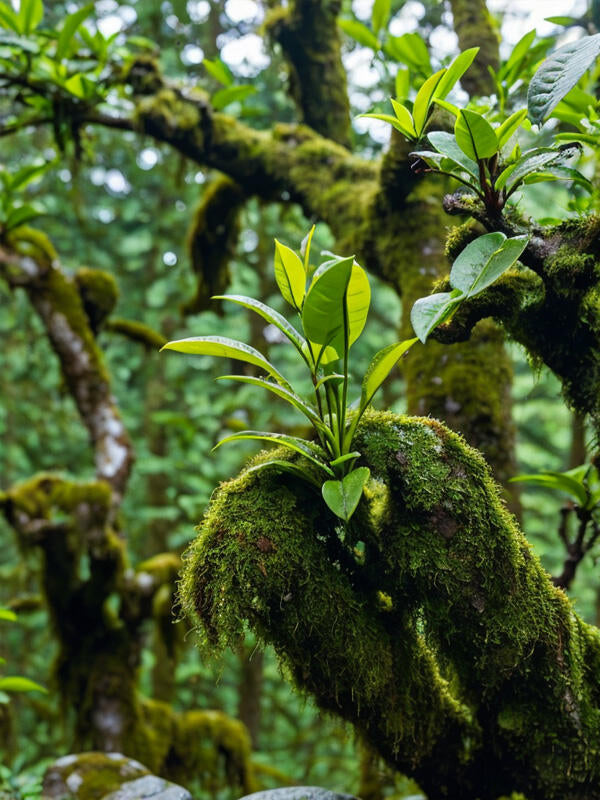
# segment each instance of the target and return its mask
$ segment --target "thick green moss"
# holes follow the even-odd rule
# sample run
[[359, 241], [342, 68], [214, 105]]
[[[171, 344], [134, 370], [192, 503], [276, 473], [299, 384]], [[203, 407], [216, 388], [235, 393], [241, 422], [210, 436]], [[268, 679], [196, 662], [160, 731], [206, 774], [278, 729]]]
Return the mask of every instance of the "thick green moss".
[[461, 79], [462, 86], [471, 96], [479, 96], [492, 94], [495, 90], [495, 84], [489, 72], [489, 67], [497, 71], [500, 63], [499, 54], [499, 36], [493, 19], [487, 8], [485, 0], [450, 0], [454, 26], [459, 42], [461, 51], [474, 47], [480, 48], [475, 60], [471, 67]]
[[160, 333], [149, 326], [143, 323], [118, 317], [112, 317], [107, 322], [105, 327], [109, 330], [122, 335], [133, 341], [141, 344], [149, 350], [159, 350], [168, 340]]
[[[291, 478], [267, 472], [245, 474], [223, 485], [213, 500], [186, 563], [180, 592], [186, 609], [201, 623], [201, 640], [211, 646], [236, 641], [246, 623], [277, 649], [283, 664], [298, 685], [314, 694], [321, 706], [350, 720], [391, 765], [414, 777], [430, 797], [490, 800], [520, 790], [531, 800], [578, 800], [600, 790], [600, 699], [596, 667], [600, 659], [600, 633], [577, 619], [565, 595], [554, 587], [500, 499], [483, 459], [439, 422], [372, 413], [360, 427], [356, 446], [373, 473], [375, 502], [363, 501], [348, 530], [343, 533], [316, 494]], [[357, 559], [353, 545], [364, 542], [364, 558]]]
[[207, 187], [194, 213], [187, 237], [187, 244], [193, 269], [197, 277], [196, 295], [184, 306], [183, 313], [196, 313], [209, 307], [213, 296], [225, 293], [230, 281], [229, 264], [235, 253], [239, 232], [239, 215], [246, 198], [240, 186], [228, 178], [221, 176]]
[[112, 312], [118, 300], [118, 288], [115, 278], [104, 270], [82, 267], [75, 273], [75, 283], [79, 292], [93, 332], [97, 333], [103, 322]]

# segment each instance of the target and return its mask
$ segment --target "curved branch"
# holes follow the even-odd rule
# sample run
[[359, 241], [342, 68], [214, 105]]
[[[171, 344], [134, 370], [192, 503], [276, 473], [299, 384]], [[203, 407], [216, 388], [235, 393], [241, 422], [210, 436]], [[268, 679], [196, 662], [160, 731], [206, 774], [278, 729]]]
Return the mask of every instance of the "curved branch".
[[287, 7], [281, 6], [269, 14], [264, 26], [275, 41], [281, 45], [290, 70], [290, 85], [291, 93], [300, 111], [303, 121], [318, 133], [346, 147], [350, 146], [350, 109], [347, 90], [346, 72], [342, 63], [340, 41], [337, 20], [341, 5], [340, 0], [295, 0]]

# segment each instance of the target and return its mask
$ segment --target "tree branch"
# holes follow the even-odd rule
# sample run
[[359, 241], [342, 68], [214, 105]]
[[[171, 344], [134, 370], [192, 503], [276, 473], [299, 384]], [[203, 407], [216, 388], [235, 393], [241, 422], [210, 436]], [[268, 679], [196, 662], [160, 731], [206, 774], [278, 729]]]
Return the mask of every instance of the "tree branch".
[[478, 55], [468, 72], [461, 79], [461, 83], [465, 90], [472, 96], [485, 96], [491, 94], [495, 91], [494, 82], [489, 72], [488, 67], [498, 70], [500, 61], [499, 54], [499, 37], [492, 18], [487, 8], [485, 0], [450, 0], [455, 30], [459, 41], [460, 49], [464, 50], [474, 47], [480, 47]]

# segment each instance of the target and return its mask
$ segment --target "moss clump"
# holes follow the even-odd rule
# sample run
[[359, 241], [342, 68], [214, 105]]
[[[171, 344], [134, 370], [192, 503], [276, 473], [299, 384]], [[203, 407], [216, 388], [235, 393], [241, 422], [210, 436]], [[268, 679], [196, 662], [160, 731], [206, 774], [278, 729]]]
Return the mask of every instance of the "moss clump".
[[[223, 485], [212, 501], [198, 538], [189, 551], [181, 587], [183, 606], [199, 622], [201, 640], [210, 645], [236, 641], [246, 623], [274, 647], [297, 685], [314, 694], [319, 704], [349, 720], [391, 765], [414, 777], [430, 796], [491, 800], [518, 790], [532, 800], [574, 800], [600, 792], [600, 695], [595, 665], [600, 662], [600, 633], [578, 620], [564, 594], [555, 589], [501, 501], [483, 459], [440, 422], [373, 413], [360, 425], [356, 444], [375, 480], [387, 488], [387, 499], [375, 491], [376, 502], [363, 501], [345, 534], [309, 487], [274, 472], [246, 473]], [[356, 559], [354, 543], [364, 542], [364, 558]]]
[[197, 129], [200, 136], [201, 114], [196, 104], [188, 101], [182, 97], [172, 89], [162, 87], [154, 93], [141, 98], [136, 107], [136, 117], [143, 127], [151, 120], [159, 121], [171, 132], [184, 132]]
[[116, 790], [124, 783], [150, 774], [149, 770], [140, 763], [117, 753], [89, 752], [62, 757], [55, 762], [47, 769], [44, 778], [44, 793], [54, 797], [59, 796], [67, 798], [75, 797], [79, 800], [98, 800], [111, 792]]
[[157, 331], [145, 324], [140, 322], [126, 319], [113, 317], [106, 322], [106, 329], [124, 336], [133, 341], [141, 344], [149, 350], [158, 350], [168, 341], [165, 337]]
[[461, 79], [462, 86], [471, 95], [489, 95], [495, 91], [494, 81], [489, 72], [489, 68], [497, 71], [500, 63], [499, 54], [499, 35], [494, 21], [486, 6], [485, 0], [451, 0], [450, 4], [452, 12], [455, 30], [457, 34], [461, 51], [474, 47], [480, 48], [476, 58], [470, 69]]
[[187, 244], [193, 269], [197, 277], [196, 295], [183, 308], [184, 313], [196, 313], [209, 307], [213, 296], [225, 293], [230, 281], [229, 264], [235, 253], [240, 228], [239, 215], [246, 198], [244, 193], [238, 184], [228, 178], [221, 176], [207, 187], [194, 213], [187, 237]]
[[105, 320], [112, 312], [118, 299], [118, 289], [116, 281], [113, 276], [103, 270], [94, 269], [85, 267], [78, 270], [75, 275], [75, 283], [80, 294], [85, 311], [89, 319], [93, 333], [96, 334]]

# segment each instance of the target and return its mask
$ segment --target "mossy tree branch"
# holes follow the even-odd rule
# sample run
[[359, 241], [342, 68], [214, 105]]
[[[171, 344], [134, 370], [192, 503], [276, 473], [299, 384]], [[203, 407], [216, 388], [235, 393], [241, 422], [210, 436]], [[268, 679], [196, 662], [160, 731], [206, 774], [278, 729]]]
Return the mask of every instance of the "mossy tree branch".
[[461, 51], [474, 47], [480, 47], [479, 52], [471, 68], [461, 79], [461, 83], [465, 90], [472, 96], [485, 96], [491, 94], [495, 91], [494, 81], [489, 72], [489, 67], [497, 71], [500, 63], [499, 50], [499, 38], [497, 29], [487, 7], [485, 0], [449, 0], [455, 31], [458, 37]]
[[[377, 413], [363, 422], [357, 444], [378, 483], [342, 538], [320, 500], [297, 482], [269, 472], [246, 473], [224, 485], [215, 497], [188, 556], [181, 592], [184, 605], [200, 624], [201, 637], [210, 646], [238, 640], [245, 620], [264, 640], [273, 643], [299, 685], [315, 695], [320, 705], [351, 721], [392, 766], [416, 778], [430, 799], [493, 800], [516, 790], [531, 800], [580, 800], [600, 792], [600, 726], [600, 633], [577, 618], [565, 595], [555, 587], [504, 507], [481, 457], [440, 423]], [[362, 541], [364, 557], [352, 549]]]
[[293, 0], [287, 7], [280, 6], [270, 12], [265, 23], [266, 29], [274, 41], [280, 44], [290, 71], [290, 90], [301, 115], [301, 120], [318, 133], [346, 147], [350, 146], [350, 110], [347, 89], [346, 72], [342, 63], [339, 31], [337, 25], [337, 19], [341, 6], [340, 0]]

